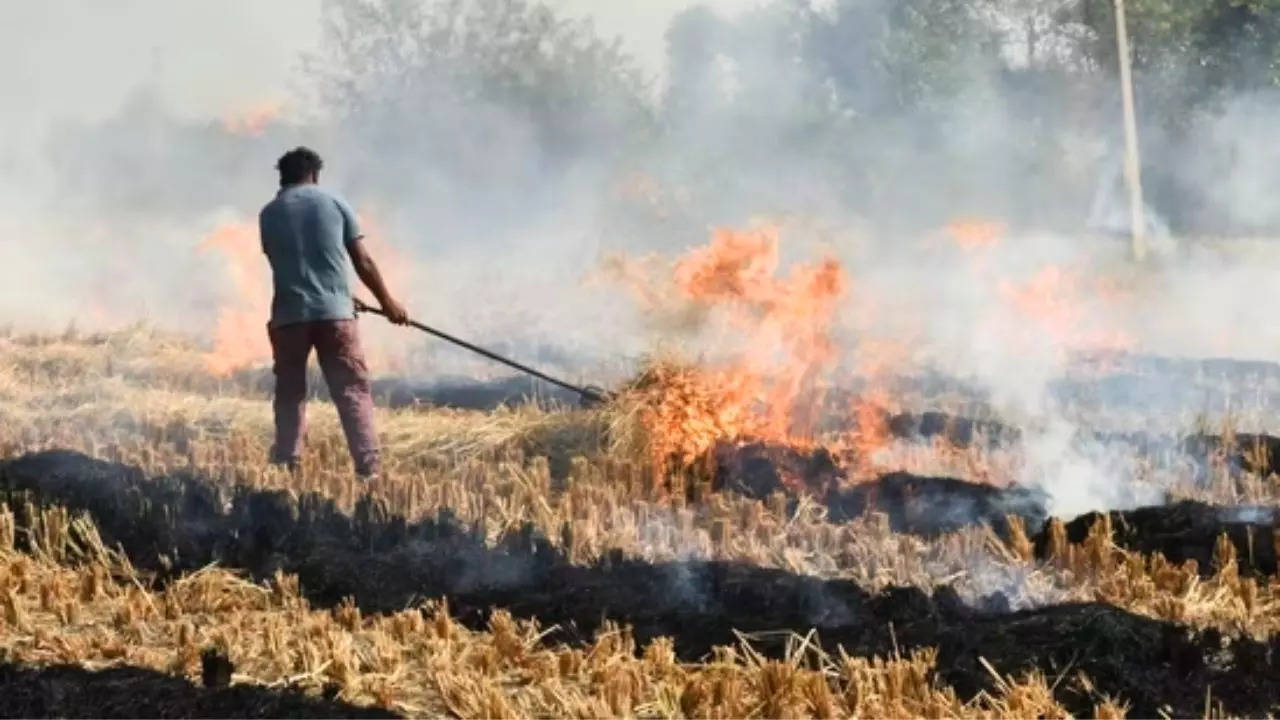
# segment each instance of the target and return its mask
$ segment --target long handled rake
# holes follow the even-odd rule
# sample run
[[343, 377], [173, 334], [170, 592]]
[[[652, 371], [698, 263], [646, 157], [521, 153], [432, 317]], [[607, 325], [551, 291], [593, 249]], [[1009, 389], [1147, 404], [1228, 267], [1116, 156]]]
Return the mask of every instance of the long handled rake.
[[[603, 389], [591, 386], [581, 386], [553, 377], [533, 368], [508, 358], [447, 333], [410, 319], [407, 325], [473, 352], [578, 395], [585, 407], [606, 403], [611, 399], [610, 394]], [[386, 316], [385, 312], [356, 298], [355, 303], [356, 312]]]

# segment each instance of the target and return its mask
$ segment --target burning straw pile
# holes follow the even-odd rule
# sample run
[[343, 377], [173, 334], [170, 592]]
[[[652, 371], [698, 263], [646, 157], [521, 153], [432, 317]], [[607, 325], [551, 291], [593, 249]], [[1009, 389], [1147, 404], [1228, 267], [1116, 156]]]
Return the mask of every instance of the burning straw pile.
[[764, 442], [801, 448], [814, 448], [829, 416], [863, 420], [851, 430], [843, 429], [825, 439], [827, 444], [853, 456], [870, 450], [884, 435], [880, 420], [861, 397], [847, 398], [848, 405], [833, 412], [828, 401], [830, 377], [839, 359], [832, 333], [837, 304], [846, 296], [848, 280], [839, 263], [829, 257], [811, 265], [797, 265], [787, 275], [779, 275], [778, 229], [768, 227], [739, 232], [718, 230], [709, 245], [689, 253], [674, 266], [670, 288], [633, 270], [625, 277], [642, 290], [641, 298], [669, 298], [657, 311], [699, 315], [720, 322], [727, 350], [708, 364], [694, 365], [672, 357], [654, 359], [626, 389], [617, 412], [631, 424], [615, 424], [615, 451], [649, 459], [657, 478], [667, 482], [688, 470], [712, 472], [716, 449], [726, 443]]

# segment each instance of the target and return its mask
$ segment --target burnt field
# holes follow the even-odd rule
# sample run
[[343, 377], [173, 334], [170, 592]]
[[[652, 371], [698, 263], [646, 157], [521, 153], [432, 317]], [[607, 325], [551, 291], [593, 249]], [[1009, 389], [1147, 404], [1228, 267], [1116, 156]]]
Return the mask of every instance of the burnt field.
[[[1012, 521], [1033, 535], [1039, 558], [1046, 556], [1050, 534], [1049, 497], [1044, 491], [1015, 486], [1002, 488], [946, 477], [920, 476], [902, 472], [887, 473], [874, 480], [848, 485], [828, 451], [801, 452], [791, 448], [749, 444], [720, 447], [717, 452], [715, 489], [764, 500], [774, 498], [795, 509], [799, 493], [823, 503], [832, 522], [846, 522], [870, 513], [884, 514], [892, 531], [932, 537], [974, 525], [989, 526], [1001, 539], [1010, 539]], [[1227, 538], [1237, 550], [1241, 572], [1269, 576], [1276, 572], [1276, 538], [1273, 530], [1277, 511], [1275, 507], [1242, 505], [1219, 507], [1190, 499], [1161, 505], [1056, 519], [1071, 542], [1082, 542], [1096, 523], [1105, 522], [1113, 529], [1111, 541], [1128, 550], [1159, 554], [1176, 563], [1194, 559], [1203, 572], [1211, 572], [1214, 551], [1221, 538]], [[1242, 463], [1232, 467], [1256, 471], [1255, 467]]]
[[[158, 590], [212, 563], [242, 570], [265, 584], [278, 572], [297, 575], [302, 593], [315, 607], [337, 608], [348, 599], [364, 613], [392, 613], [418, 600], [445, 597], [458, 621], [483, 630], [496, 607], [555, 627], [547, 640], [586, 647], [605, 618], [628, 625], [641, 645], [668, 636], [679, 659], [693, 662], [709, 657], [716, 646], [733, 646], [741, 633], [754, 634], [757, 652], [784, 658], [788, 633], [817, 632], [817, 641], [830, 652], [883, 656], [919, 648], [937, 648], [936, 676], [966, 699], [995, 688], [996, 679], [980, 658], [1002, 675], [1076, 670], [1090, 677], [1090, 689], [1064, 682], [1055, 699], [1074, 714], [1089, 714], [1101, 697], [1125, 697], [1140, 716], [1195, 713], [1204, 703], [1200, 688], [1212, 686], [1228, 712], [1257, 715], [1275, 706], [1280, 669], [1272, 665], [1274, 645], [1241, 638], [1228, 642], [1217, 629], [1195, 631], [1100, 603], [1069, 603], [1016, 611], [1000, 592], [967, 601], [950, 588], [888, 587], [871, 592], [850, 581], [828, 580], [733, 561], [643, 562], [612, 553], [589, 565], [575, 564], [529, 525], [487, 544], [476, 529], [447, 514], [411, 522], [366, 499], [347, 514], [319, 495], [243, 489], [231, 492], [190, 473], [153, 478], [136, 468], [57, 451], [16, 458], [0, 469], [5, 504], [16, 508], [17, 549], [31, 551], [22, 538], [37, 527], [40, 504], [88, 512], [106, 545], [119, 548]], [[1110, 514], [1111, 539], [1120, 549], [1162, 554], [1175, 563], [1195, 559], [1203, 572], [1212, 572], [1218, 537], [1232, 539], [1240, 574], [1265, 577], [1276, 572], [1271, 516], [1258, 510], [1225, 511], [1201, 504], [1188, 503]], [[952, 479], [911, 477], [898, 473], [855, 489], [859, 513], [885, 513], [894, 532], [938, 534], [956, 528], [955, 522], [922, 526], [923, 521], [948, 516], [948, 503], [972, 523], [994, 523], [1002, 536], [1011, 534], [1005, 515], [1038, 521], [1030, 541], [1038, 558], [1050, 561], [1051, 531], [1042, 511], [1027, 514], [1033, 497]], [[152, 690], [157, 713], [211, 713], [236, 706], [215, 692], [183, 696], [190, 705], [165, 706], [165, 690]], [[250, 700], [243, 706], [269, 714], [283, 710], [322, 715], [326, 707], [283, 698]], [[1082, 544], [1104, 518], [1088, 515], [1059, 523], [1068, 543]], [[19, 716], [44, 706], [20, 692], [3, 708]], [[838, 499], [848, 509], [854, 495]]]
[[16, 718], [31, 717], [85, 717], [108, 718], [165, 717], [251, 717], [380, 718], [397, 717], [391, 713], [308, 696], [299, 690], [276, 692], [245, 685], [229, 686], [225, 684], [195, 685], [180, 678], [148, 669], [121, 666], [94, 672], [75, 665], [56, 666], [36, 669], [0, 663], [0, 684], [6, 693], [0, 703], [0, 716]]
[[389, 473], [371, 486], [353, 484], [332, 409], [316, 404], [311, 442], [298, 475], [264, 468], [270, 417], [258, 391], [238, 384], [207, 395], [209, 378], [131, 362], [109, 338], [8, 345], [13, 372], [0, 468], [0, 658], [9, 692], [0, 703], [5, 716], [320, 716], [448, 714], [458, 716], [637, 715], [730, 716], [1131, 714], [1137, 716], [1268, 713], [1280, 708], [1275, 650], [1280, 623], [1270, 437], [1233, 428], [1114, 431], [1078, 427], [1065, 447], [1125, 454], [1162, 473], [1150, 504], [1057, 513], [1059, 487], [1018, 483], [1018, 461], [1038, 440], [1038, 428], [959, 410], [864, 410], [848, 435], [811, 443], [718, 430], [691, 463], [655, 473], [652, 397], [623, 394], [613, 406], [589, 410], [521, 404], [498, 391], [402, 402], [381, 411]]
[[0, 114], [0, 222], [8, 231], [0, 312], [0, 717], [338, 717], [694, 720], [1280, 717], [1280, 323], [1280, 201], [1264, 189], [1280, 184], [1280, 0], [392, 0], [0, 2], [10, 67]]

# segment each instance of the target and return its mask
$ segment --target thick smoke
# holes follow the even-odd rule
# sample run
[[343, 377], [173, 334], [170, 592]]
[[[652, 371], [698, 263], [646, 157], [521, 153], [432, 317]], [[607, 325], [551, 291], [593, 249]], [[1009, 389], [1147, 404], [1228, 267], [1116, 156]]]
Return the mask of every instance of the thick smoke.
[[[323, 182], [343, 192], [380, 230], [414, 315], [457, 333], [581, 377], [617, 381], [659, 342], [697, 344], [697, 336], [654, 323], [599, 267], [609, 254], [671, 256], [706, 241], [710, 229], [762, 220], [782, 226], [784, 259], [805, 260], [824, 250], [841, 258], [852, 280], [840, 338], [854, 357], [880, 339], [898, 343], [904, 371], [926, 367], [974, 381], [998, 410], [1047, 431], [1027, 480], [1048, 485], [1088, 475], [1091, 485], [1063, 496], [1072, 509], [1089, 505], [1124, 463], [1111, 457], [1064, 460], [1063, 424], [1083, 423], [1051, 389], [1081, 349], [1275, 360], [1280, 336], [1268, 313], [1280, 298], [1257, 246], [1193, 243], [1205, 235], [1266, 235], [1280, 222], [1274, 121], [1280, 98], [1238, 64], [1179, 64], [1155, 50], [1155, 24], [1134, 21], [1147, 199], [1156, 260], [1138, 269], [1126, 259], [1127, 205], [1121, 175], [1119, 105], [1105, 3], [963, 2], [956, 0], [770, 0], [732, 14], [704, 6], [689, 6], [666, 22], [664, 69], [641, 66], [618, 44], [544, 6], [513, 0], [434, 2], [328, 0], [320, 18], [301, 13], [289, 21], [319, 26], [319, 45], [297, 64], [294, 95], [264, 108], [256, 97], [201, 118], [152, 83], [131, 91], [108, 117], [62, 121], [43, 129], [39, 141], [0, 154], [3, 227], [15, 239], [0, 252], [12, 279], [0, 293], [0, 310], [33, 323], [121, 324], [139, 319], [190, 332], [207, 332], [238, 293], [219, 257], [196, 249], [223, 222], [250, 222], [274, 190], [273, 159], [291, 145], [312, 144], [328, 159]], [[379, 338], [407, 348], [401, 370], [421, 375], [490, 370], [458, 352], [399, 333]], [[945, 228], [959, 220], [1002, 225], [991, 247], [959, 248]], [[1188, 407], [1182, 411], [1241, 411], [1238, 407]]]

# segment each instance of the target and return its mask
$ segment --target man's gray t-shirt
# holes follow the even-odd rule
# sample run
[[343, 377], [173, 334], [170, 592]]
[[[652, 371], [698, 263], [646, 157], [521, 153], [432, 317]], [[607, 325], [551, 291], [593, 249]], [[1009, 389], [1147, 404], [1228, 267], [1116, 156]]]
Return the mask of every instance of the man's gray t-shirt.
[[312, 183], [283, 188], [261, 211], [259, 221], [262, 246], [273, 271], [274, 294], [270, 324], [273, 327], [303, 322], [354, 318], [354, 306], [348, 278], [349, 264], [348, 247], [361, 236], [354, 213], [345, 201]]

